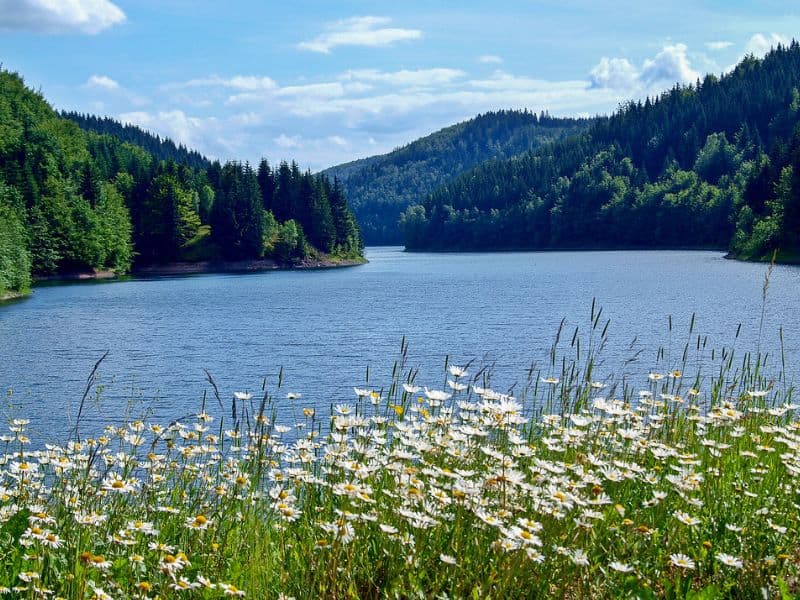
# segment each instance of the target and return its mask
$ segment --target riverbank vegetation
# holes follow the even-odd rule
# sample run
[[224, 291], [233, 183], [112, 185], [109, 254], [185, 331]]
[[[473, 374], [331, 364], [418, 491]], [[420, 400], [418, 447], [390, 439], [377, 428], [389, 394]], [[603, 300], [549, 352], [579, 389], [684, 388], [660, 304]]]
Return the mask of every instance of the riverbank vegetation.
[[795, 260], [800, 250], [800, 45], [794, 40], [790, 45], [777, 47], [763, 58], [745, 57], [732, 71], [720, 77], [709, 75], [690, 86], [678, 86], [658, 97], [629, 102], [611, 116], [597, 118], [583, 133], [547, 144], [523, 156], [484, 163], [432, 192], [422, 204], [409, 207], [402, 219], [407, 248], [423, 250], [481, 250], [574, 248], [728, 248], [735, 257], [754, 260], [769, 259], [779, 249], [779, 260]]
[[642, 375], [615, 378], [600, 359], [608, 325], [594, 309], [589, 334], [559, 332], [548, 362], [531, 370], [516, 392], [494, 388], [486, 368], [448, 363], [437, 383], [417, 381], [418, 371], [408, 367], [406, 346], [385, 387], [365, 385], [353, 389], [351, 400], [322, 408], [277, 382], [265, 382], [264, 389], [222, 397], [212, 381], [213, 396], [193, 414], [167, 424], [135, 419], [83, 438], [77, 424], [70, 442], [45, 446], [29, 438], [24, 418], [11, 420], [0, 465], [0, 588], [9, 597], [122, 598], [290, 598], [490, 598], [791, 598], [800, 592], [800, 407], [784, 373], [786, 365], [758, 352], [711, 351], [691, 328], [684, 347], [660, 349]]
[[[275, 169], [264, 160], [255, 168], [247, 164], [211, 162], [190, 151], [130, 126], [114, 125], [106, 120], [71, 114], [68, 119], [56, 113], [39, 94], [26, 87], [20, 75], [0, 70], [0, 296], [27, 290], [32, 276], [98, 271], [127, 272], [132, 266], [184, 260], [233, 260], [271, 258], [287, 263], [327, 255], [360, 257], [363, 249], [359, 231], [338, 183], [283, 162]], [[83, 131], [74, 120], [90, 129]]]

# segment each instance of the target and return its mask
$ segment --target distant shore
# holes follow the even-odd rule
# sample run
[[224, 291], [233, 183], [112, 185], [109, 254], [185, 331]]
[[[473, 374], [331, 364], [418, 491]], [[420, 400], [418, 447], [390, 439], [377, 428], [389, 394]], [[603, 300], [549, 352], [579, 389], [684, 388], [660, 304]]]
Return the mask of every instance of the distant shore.
[[[296, 263], [287, 263], [269, 259], [259, 259], [232, 261], [213, 261], [173, 262], [135, 267], [129, 274], [119, 275], [115, 272], [106, 270], [86, 271], [34, 277], [34, 282], [63, 281], [104, 280], [122, 277], [158, 277], [221, 273], [243, 273], [282, 270], [306, 270], [351, 267], [367, 263], [366, 259], [338, 259], [327, 257], [305, 259]], [[0, 300], [9, 300], [23, 296], [12, 292], [0, 297]]]
[[302, 270], [336, 268], [356, 266], [366, 263], [366, 259], [341, 259], [319, 258], [317, 259], [305, 259], [297, 263], [287, 263], [276, 261], [272, 259], [258, 259], [234, 261], [213, 261], [177, 262], [143, 266], [134, 269], [131, 274], [135, 276], [142, 276], [146, 277], [220, 273], [241, 273], [280, 270]]

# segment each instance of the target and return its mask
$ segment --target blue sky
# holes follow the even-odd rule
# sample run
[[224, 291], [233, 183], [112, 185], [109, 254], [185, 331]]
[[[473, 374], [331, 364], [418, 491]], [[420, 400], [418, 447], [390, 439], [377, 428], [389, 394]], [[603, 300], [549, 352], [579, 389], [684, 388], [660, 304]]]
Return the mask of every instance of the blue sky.
[[622, 101], [657, 93], [677, 81], [692, 82], [699, 74], [725, 72], [746, 53], [763, 54], [771, 45], [800, 36], [800, 10], [793, 2], [692, 2], [646, 3], [639, 1], [602, 2], [578, 0], [504, 2], [408, 0], [390, 2], [318, 1], [88, 0], [0, 0], [0, 60], [7, 69], [18, 71], [56, 107], [108, 115], [171, 137], [215, 158], [246, 160], [293, 158], [312, 170], [393, 149], [432, 131], [489, 110], [520, 107], [560, 115], [582, 115], [612, 112]]

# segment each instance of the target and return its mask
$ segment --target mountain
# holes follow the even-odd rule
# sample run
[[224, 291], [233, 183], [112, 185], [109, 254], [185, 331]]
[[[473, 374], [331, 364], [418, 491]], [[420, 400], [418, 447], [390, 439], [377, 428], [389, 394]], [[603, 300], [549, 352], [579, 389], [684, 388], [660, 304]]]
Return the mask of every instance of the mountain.
[[524, 156], [482, 164], [433, 191], [422, 204], [408, 208], [401, 219], [407, 248], [417, 250], [483, 250], [564, 248], [693, 247], [726, 248], [739, 258], [766, 259], [778, 250], [778, 260], [797, 260], [800, 253], [800, 47], [795, 40], [788, 46], [780, 46], [760, 60], [748, 55], [732, 71], [720, 78], [710, 75], [690, 86], [678, 86], [658, 97], [629, 103], [609, 117], [597, 119], [580, 134], [545, 144]]
[[384, 155], [371, 157], [336, 166], [323, 171], [326, 175], [339, 180], [359, 223], [366, 244], [392, 244], [402, 242], [402, 233], [397, 223], [406, 207], [420, 202], [435, 189], [474, 166], [489, 160], [504, 159], [526, 152], [548, 142], [561, 139], [582, 130], [590, 123], [591, 119], [564, 119], [551, 117], [545, 113], [539, 115], [526, 111], [500, 111], [483, 114], [467, 121], [443, 129]]
[[74, 121], [57, 114], [41, 95], [29, 89], [19, 75], [0, 69], [0, 298], [27, 290], [34, 275], [57, 275], [90, 270], [123, 273], [132, 267], [173, 261], [244, 260], [267, 258], [288, 262], [321, 256], [349, 258], [361, 257], [363, 246], [358, 229], [340, 186], [321, 175], [300, 172], [296, 164], [282, 163], [274, 170], [264, 159], [256, 169], [247, 164], [209, 162], [196, 153], [109, 120], [83, 116], [82, 123], [105, 128], [106, 132], [84, 131]]
[[131, 124], [124, 124], [111, 118], [73, 112], [61, 111], [60, 116], [76, 123], [85, 131], [92, 131], [96, 133], [110, 135], [123, 142], [127, 142], [142, 148], [152, 155], [158, 161], [167, 160], [196, 169], [203, 169], [208, 167], [211, 161], [197, 151], [188, 149], [182, 145], [176, 145], [171, 139], [158, 136]]

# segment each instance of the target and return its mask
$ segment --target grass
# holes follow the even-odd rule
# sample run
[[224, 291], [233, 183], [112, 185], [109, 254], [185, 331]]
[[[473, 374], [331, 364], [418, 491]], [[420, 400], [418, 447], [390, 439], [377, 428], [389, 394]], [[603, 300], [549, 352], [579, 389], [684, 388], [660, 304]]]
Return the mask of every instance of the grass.
[[419, 386], [416, 370], [408, 368], [406, 344], [386, 388], [355, 388], [351, 403], [331, 406], [329, 415], [277, 387], [257, 396], [241, 392], [225, 402], [216, 392], [215, 416], [204, 402], [196, 414], [165, 425], [134, 420], [98, 435], [32, 451], [23, 420], [11, 421], [0, 463], [0, 586], [10, 598], [211, 598], [246, 595], [251, 598], [721, 598], [794, 597], [800, 590], [800, 423], [782, 359], [774, 379], [767, 376], [768, 355], [707, 352], [691, 330], [682, 352], [659, 351], [654, 370], [636, 381], [605, 379], [597, 371], [608, 328], [594, 308], [588, 337], [558, 335], [547, 365], [528, 374], [528, 384], [516, 398], [491, 390], [486, 371], [473, 365], [455, 366], [447, 362], [437, 390]]

